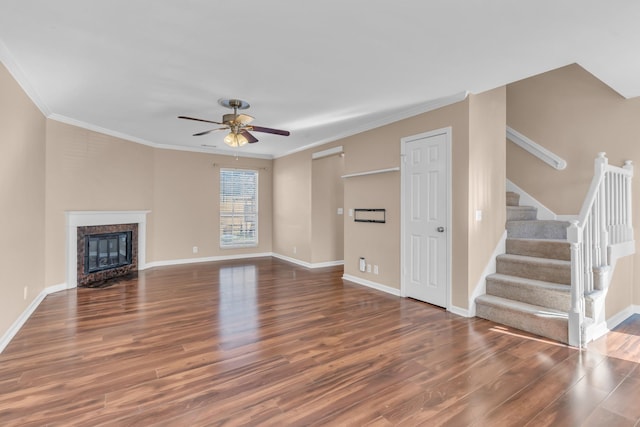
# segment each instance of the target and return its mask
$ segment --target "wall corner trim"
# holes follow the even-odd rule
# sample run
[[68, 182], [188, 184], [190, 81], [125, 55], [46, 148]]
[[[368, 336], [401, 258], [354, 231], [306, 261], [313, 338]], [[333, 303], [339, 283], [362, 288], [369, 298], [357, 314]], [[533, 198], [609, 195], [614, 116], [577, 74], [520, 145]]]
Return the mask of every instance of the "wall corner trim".
[[567, 166], [567, 162], [557, 155], [537, 143], [509, 126], [506, 126], [506, 138], [517, 145], [557, 170], [564, 170]]

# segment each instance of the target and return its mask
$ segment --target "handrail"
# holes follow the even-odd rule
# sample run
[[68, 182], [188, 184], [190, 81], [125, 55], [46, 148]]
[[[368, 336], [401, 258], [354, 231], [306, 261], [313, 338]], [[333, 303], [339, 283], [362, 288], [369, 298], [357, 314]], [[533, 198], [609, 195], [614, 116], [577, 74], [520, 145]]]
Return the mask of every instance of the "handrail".
[[[571, 246], [571, 309], [569, 313], [569, 344], [581, 348], [585, 343], [584, 331], [586, 314], [585, 309], [585, 296], [597, 290], [606, 289], [607, 284], [605, 274], [611, 264], [608, 254], [610, 246], [617, 244], [633, 241], [633, 233], [631, 211], [631, 179], [633, 175], [633, 166], [631, 161], [626, 161], [623, 167], [609, 165], [605, 153], [600, 152], [594, 163], [594, 175], [577, 220], [571, 221], [566, 233]], [[590, 314], [593, 321], [594, 314]]]
[[506, 128], [506, 136], [509, 140], [557, 170], [563, 170], [567, 167], [567, 163], [564, 159], [512, 128], [508, 126]]

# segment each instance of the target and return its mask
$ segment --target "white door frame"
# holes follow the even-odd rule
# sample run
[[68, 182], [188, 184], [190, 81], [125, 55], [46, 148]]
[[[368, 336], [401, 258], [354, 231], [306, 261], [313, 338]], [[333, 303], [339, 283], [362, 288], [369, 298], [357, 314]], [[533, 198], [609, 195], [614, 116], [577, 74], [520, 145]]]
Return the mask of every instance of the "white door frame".
[[452, 127], [448, 127], [401, 138], [401, 238], [401, 284], [400, 295], [406, 298], [406, 286], [407, 274], [405, 266], [405, 245], [406, 233], [405, 214], [407, 206], [405, 182], [406, 178], [406, 147], [407, 143], [417, 140], [443, 134], [446, 136], [447, 170], [446, 177], [447, 210], [446, 216], [446, 236], [447, 248], [445, 272], [446, 276], [446, 298], [447, 304], [446, 309], [449, 310], [452, 306], [451, 267], [452, 261], [452, 232], [451, 227], [452, 219]]

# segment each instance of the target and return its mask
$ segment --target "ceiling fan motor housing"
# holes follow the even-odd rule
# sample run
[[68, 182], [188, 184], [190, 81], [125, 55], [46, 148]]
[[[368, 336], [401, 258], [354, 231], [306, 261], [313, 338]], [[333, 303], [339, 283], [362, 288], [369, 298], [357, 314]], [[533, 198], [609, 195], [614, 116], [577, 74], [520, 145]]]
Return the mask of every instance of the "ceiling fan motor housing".
[[229, 113], [231, 114], [224, 114], [223, 116], [223, 120], [222, 120], [224, 124], [230, 124], [234, 122], [236, 117], [237, 116], [233, 113]]

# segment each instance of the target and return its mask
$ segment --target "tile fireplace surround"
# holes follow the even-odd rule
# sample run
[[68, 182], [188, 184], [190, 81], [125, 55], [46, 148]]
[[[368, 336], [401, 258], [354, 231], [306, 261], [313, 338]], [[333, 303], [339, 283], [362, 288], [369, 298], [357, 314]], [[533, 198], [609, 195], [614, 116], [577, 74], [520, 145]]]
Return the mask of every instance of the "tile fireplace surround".
[[66, 253], [66, 282], [67, 288], [73, 288], [77, 286], [78, 277], [77, 268], [77, 258], [78, 254], [77, 247], [77, 235], [78, 227], [89, 226], [101, 226], [123, 224], [138, 224], [137, 242], [138, 252], [138, 269], [141, 270], [146, 267], [146, 216], [150, 211], [147, 210], [143, 211], [66, 211], [67, 224]]

